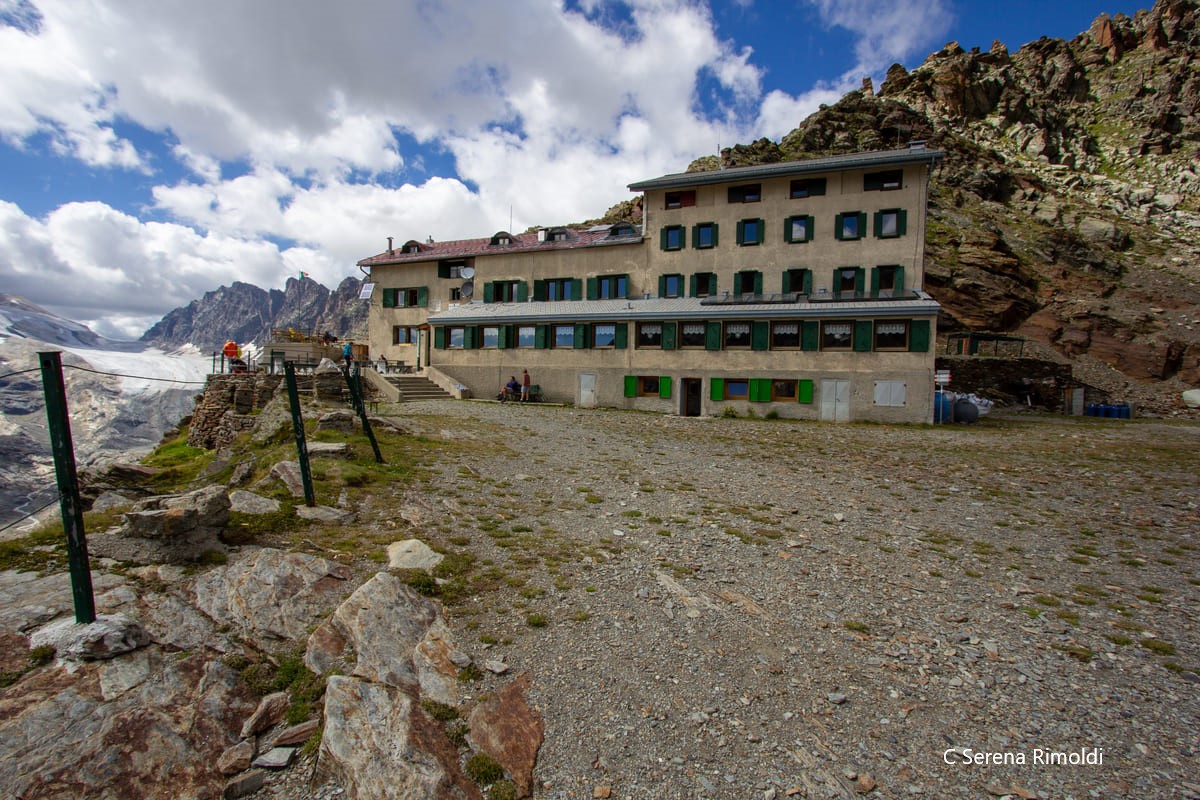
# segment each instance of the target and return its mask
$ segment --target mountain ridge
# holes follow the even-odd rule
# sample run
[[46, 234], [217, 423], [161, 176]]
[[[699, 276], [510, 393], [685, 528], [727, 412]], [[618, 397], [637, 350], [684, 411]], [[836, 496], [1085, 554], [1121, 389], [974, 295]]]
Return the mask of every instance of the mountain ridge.
[[232, 340], [242, 344], [266, 344], [270, 339], [272, 329], [283, 328], [330, 331], [342, 338], [366, 338], [368, 304], [358, 298], [362, 280], [349, 276], [332, 290], [310, 278], [289, 278], [282, 289], [263, 289], [252, 284], [236, 281], [228, 287], [222, 286], [185, 306], [174, 309], [143, 334], [140, 341], [168, 348], [194, 344], [202, 350], [218, 350], [225, 341]]

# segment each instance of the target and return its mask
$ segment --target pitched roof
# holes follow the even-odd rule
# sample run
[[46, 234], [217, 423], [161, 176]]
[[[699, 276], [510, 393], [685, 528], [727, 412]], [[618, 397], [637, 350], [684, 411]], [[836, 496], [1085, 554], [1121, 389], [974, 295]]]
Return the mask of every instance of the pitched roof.
[[917, 163], [935, 163], [944, 158], [944, 152], [911, 146], [903, 149], [865, 152], [751, 166], [726, 168], [717, 170], [675, 173], [630, 184], [627, 188], [636, 192], [738, 182], [799, 175], [834, 172], [877, 167], [898, 166]]
[[[420, 249], [415, 253], [404, 253], [402, 247], [360, 260], [357, 265], [367, 267], [380, 265], [430, 261], [471, 257], [475, 256], [577, 249], [578, 248], [642, 243], [642, 234], [639, 226], [631, 225], [632, 233], [613, 235], [614, 225], [599, 225], [584, 229], [561, 227], [543, 229], [548, 232], [564, 232], [567, 238], [562, 241], [554, 241], [547, 235], [543, 241], [541, 232], [510, 234], [502, 231], [490, 237], [427, 243], [413, 242]], [[502, 235], [507, 236], [511, 244], [492, 244]]]
[[718, 319], [843, 318], [860, 314], [872, 316], [906, 317], [936, 314], [941, 306], [927, 293], [918, 290], [908, 299], [863, 299], [843, 302], [813, 301], [801, 294], [794, 302], [746, 302], [736, 303], [706, 302], [705, 298], [663, 298], [580, 301], [534, 301], [522, 303], [485, 303], [475, 302], [453, 306], [431, 315], [427, 321], [434, 325], [532, 323], [554, 321], [578, 321], [675, 320], [689, 318]]

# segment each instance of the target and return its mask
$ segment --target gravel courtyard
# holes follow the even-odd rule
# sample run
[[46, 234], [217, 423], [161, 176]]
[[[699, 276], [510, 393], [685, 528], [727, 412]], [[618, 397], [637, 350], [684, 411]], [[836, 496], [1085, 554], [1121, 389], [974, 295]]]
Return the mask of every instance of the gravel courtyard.
[[403, 427], [430, 440], [426, 478], [405, 497], [381, 498], [362, 515], [473, 560], [470, 590], [446, 604], [460, 644], [478, 661], [501, 660], [512, 668], [505, 676], [483, 672], [475, 694], [530, 673], [530, 701], [545, 715], [546, 731], [535, 774], [536, 798], [1033, 797], [1200, 797], [1200, 629], [1197, 624], [1200, 428], [1196, 423], [997, 414], [974, 426], [904, 427], [676, 417], [624, 412], [469, 402], [430, 402], [394, 407]]

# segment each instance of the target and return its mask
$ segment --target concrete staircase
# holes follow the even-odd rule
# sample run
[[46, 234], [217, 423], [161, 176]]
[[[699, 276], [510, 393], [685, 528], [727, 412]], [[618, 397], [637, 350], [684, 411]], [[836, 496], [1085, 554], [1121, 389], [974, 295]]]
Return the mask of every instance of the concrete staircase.
[[398, 389], [400, 393], [400, 402], [410, 402], [422, 400], [452, 399], [452, 396], [432, 381], [422, 376], [390, 376], [385, 376], [387, 381]]

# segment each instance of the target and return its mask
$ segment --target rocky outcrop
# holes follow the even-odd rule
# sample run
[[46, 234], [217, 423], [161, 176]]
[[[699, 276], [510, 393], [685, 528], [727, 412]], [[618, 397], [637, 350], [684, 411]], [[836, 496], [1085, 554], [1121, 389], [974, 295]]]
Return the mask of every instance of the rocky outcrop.
[[304, 662], [312, 672], [325, 673], [334, 669], [351, 675], [330, 677], [326, 687], [325, 726], [317, 768], [339, 775], [354, 797], [401, 798], [483, 797], [460, 770], [457, 751], [439, 724], [428, 717], [420, 705], [426, 700], [452, 707], [457, 703], [457, 666], [469, 664], [469, 658], [455, 648], [439, 604], [419, 595], [390, 573], [379, 573], [356, 590], [309, 638]]
[[236, 741], [240, 721], [255, 707], [249, 692], [233, 670], [202, 651], [184, 654], [168, 653], [152, 646], [108, 660], [84, 662], [72, 671], [62, 667], [42, 669], [0, 693], [0, 796], [73, 799], [106, 796], [138, 800], [154, 798], [219, 797], [226, 780], [216, 765], [219, 755]]
[[241, 557], [223, 569], [208, 571], [199, 576], [190, 588], [192, 603], [209, 617], [238, 631], [242, 636], [265, 647], [282, 640], [304, 640], [313, 626], [350, 591], [353, 572], [346, 566], [301, 553], [286, 553], [273, 549], [246, 548]]
[[210, 486], [186, 494], [151, 497], [137, 502], [124, 516], [124, 523], [116, 528], [91, 537], [88, 550], [91, 554], [139, 564], [182, 564], [196, 561], [210, 552], [224, 552], [224, 547], [219, 538], [229, 521], [230, 501], [223, 487]]

